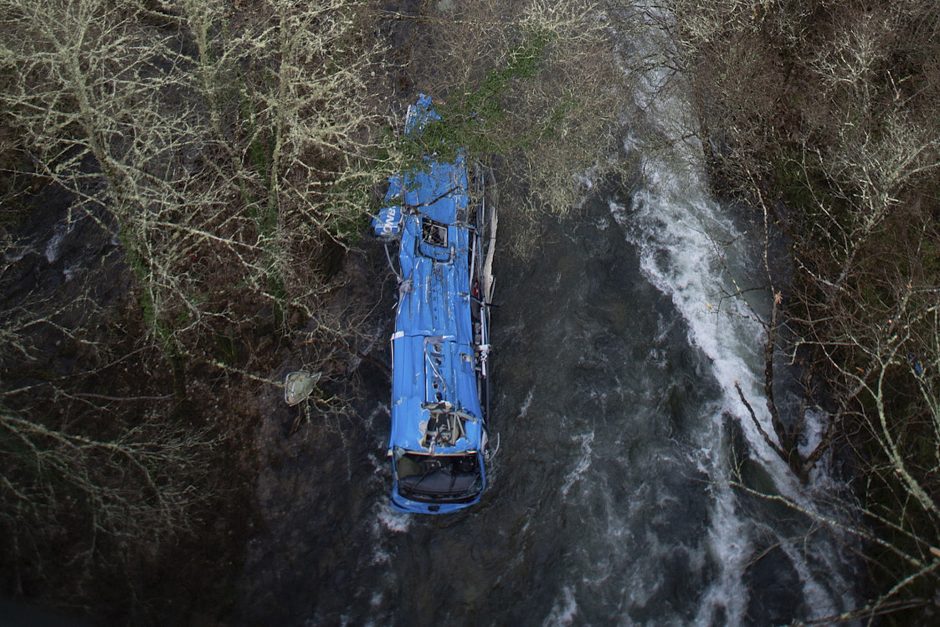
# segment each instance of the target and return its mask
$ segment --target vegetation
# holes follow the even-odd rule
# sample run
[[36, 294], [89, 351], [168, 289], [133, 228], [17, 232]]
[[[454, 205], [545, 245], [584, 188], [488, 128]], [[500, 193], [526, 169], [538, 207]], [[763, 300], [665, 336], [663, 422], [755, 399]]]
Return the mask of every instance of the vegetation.
[[[611, 144], [616, 83], [603, 70], [587, 71], [605, 40], [604, 30], [591, 22], [591, 7], [579, 2], [467, 2], [448, 13], [390, 14], [371, 2], [264, 0], [247, 9], [226, 0], [0, 0], [0, 161], [5, 193], [0, 238], [6, 263], [0, 277], [0, 527], [4, 591], [123, 620], [146, 621], [149, 611], [172, 623], [167, 605], [156, 611], [159, 594], [180, 594], [180, 588], [148, 589], [147, 583], [191, 543], [225, 543], [210, 537], [245, 524], [242, 507], [251, 497], [251, 430], [258, 422], [258, 384], [280, 385], [271, 378], [288, 353], [321, 374], [312, 404], [318, 414], [346, 411], [350, 376], [370, 307], [343, 284], [342, 259], [354, 248], [388, 173], [414, 162], [415, 146], [392, 135], [401, 105], [383, 96], [412, 73], [441, 106], [446, 122], [426, 137], [441, 151], [466, 145], [475, 159], [501, 154], [517, 190], [534, 189], [518, 206], [565, 211], [577, 196], [572, 177], [595, 165]], [[392, 23], [415, 23], [443, 42], [400, 68], [388, 44]], [[63, 267], [57, 241], [81, 242]], [[204, 581], [226, 567], [211, 559]], [[488, 38], [468, 37], [483, 25], [491, 27]]]
[[[406, 157], [414, 158], [424, 151], [452, 152], [456, 146], [466, 147], [473, 158], [496, 160], [502, 182], [501, 205], [512, 208], [514, 229], [503, 232], [502, 245], [524, 256], [537, 247], [540, 216], [565, 213], [578, 204], [584, 189], [577, 179], [591, 174], [598, 179], [621, 170], [624, 164], [616, 158], [619, 104], [628, 77], [613, 61], [610, 35], [597, 5], [579, 0], [505, 2], [482, 0], [457, 4], [450, 12], [420, 18], [434, 44], [426, 54], [412, 58], [408, 71], [418, 89], [434, 94], [443, 122], [431, 126], [415, 145], [404, 147]], [[486, 37], [479, 37], [481, 27], [486, 29]]]
[[[224, 1], [116, 2], [109, 0], [4, 0], [0, 5], [3, 121], [9, 198], [19, 198], [19, 210], [3, 222], [4, 255], [17, 261], [4, 269], [2, 380], [0, 395], [0, 520], [5, 590], [29, 597], [53, 597], [61, 603], [122, 607], [145, 592], [144, 581], [181, 539], [213, 529], [212, 508], [237, 508], [251, 479], [230, 473], [251, 471], [245, 441], [256, 418], [253, 388], [275, 367], [277, 345], [310, 345], [307, 355], [323, 373], [321, 388], [346, 374], [333, 356], [351, 350], [362, 313], [326, 305], [336, 287], [336, 259], [368, 213], [370, 187], [385, 177], [388, 163], [375, 157], [385, 119], [372, 77], [381, 59], [381, 43], [366, 38], [362, 8], [344, 0], [314, 3], [263, 1], [245, 15]], [[60, 274], [51, 269], [59, 253], [30, 238], [31, 223], [47, 219], [39, 199], [51, 199], [68, 210], [63, 227], [97, 246]], [[318, 410], [338, 409], [325, 393]], [[29, 267], [37, 268], [42, 281], [30, 280]]]
[[[853, 457], [855, 491], [860, 501], [845, 506], [861, 514], [864, 525], [852, 529], [865, 543], [870, 575], [868, 604], [833, 621], [889, 615], [887, 621], [906, 624], [935, 610], [940, 579], [940, 319], [939, 215], [940, 121], [935, 112], [940, 93], [940, 16], [934, 2], [751, 2], [671, 0], [674, 21], [668, 25], [678, 40], [676, 63], [690, 75], [714, 181], [726, 194], [743, 198], [762, 211], [768, 237], [781, 232], [788, 243], [794, 276], [787, 283], [766, 267], [775, 295], [773, 313], [768, 321], [767, 390], [774, 429], [764, 436], [800, 477], [806, 478], [827, 451], [838, 448]], [[773, 404], [774, 362], [782, 353], [808, 371], [807, 394], [825, 405], [833, 421], [818, 447], [806, 456], [798, 452], [803, 423], [782, 420]]]

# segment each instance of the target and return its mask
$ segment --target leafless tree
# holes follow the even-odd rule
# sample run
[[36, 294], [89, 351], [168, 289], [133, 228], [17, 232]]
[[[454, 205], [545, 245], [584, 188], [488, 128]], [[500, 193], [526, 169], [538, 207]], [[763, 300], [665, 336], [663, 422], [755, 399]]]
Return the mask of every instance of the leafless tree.
[[[18, 303], [3, 299], [0, 315], [0, 411], [0, 494], [6, 550], [20, 580], [44, 579], [54, 588], [58, 570], [76, 575], [56, 593], [63, 598], [91, 580], [95, 566], [155, 552], [164, 538], [188, 531], [202, 502], [215, 497], [210, 458], [230, 434], [224, 412], [246, 390], [265, 381], [278, 340], [306, 346], [311, 367], [325, 371], [324, 381], [345, 377], [364, 313], [332, 305], [331, 292], [342, 289], [344, 279], [331, 267], [369, 211], [372, 185], [386, 176], [392, 163], [383, 129], [387, 107], [375, 94], [381, 47], [363, 24], [368, 17], [361, 4], [345, 0], [312, 3], [271, 0], [241, 14], [233, 3], [211, 0], [168, 2], [114, 2], [110, 0], [0, 0], [0, 71], [5, 151], [17, 152], [29, 166], [16, 174], [62, 190], [74, 197], [67, 221], [93, 220], [118, 242], [122, 260], [101, 260], [102, 276], [83, 276], [60, 295], [36, 291]], [[46, 334], [79, 357], [62, 375], [41, 373], [49, 352]], [[133, 296], [101, 304], [93, 286], [126, 274]], [[231, 338], [249, 353], [242, 361], [226, 358], [218, 343]], [[67, 569], [47, 568], [54, 548], [73, 552]], [[1, 224], [5, 253], [22, 244]], [[275, 338], [259, 338], [245, 331], [257, 326], [275, 329]], [[316, 400], [328, 412], [341, 405], [326, 392]]]

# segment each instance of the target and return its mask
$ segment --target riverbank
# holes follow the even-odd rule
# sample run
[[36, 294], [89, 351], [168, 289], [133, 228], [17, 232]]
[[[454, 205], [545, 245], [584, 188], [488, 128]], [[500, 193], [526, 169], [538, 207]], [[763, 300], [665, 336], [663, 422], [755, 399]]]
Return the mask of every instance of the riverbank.
[[935, 8], [927, 2], [875, 9], [863, 3], [804, 3], [798, 7], [762, 6], [745, 13], [722, 1], [699, 6], [677, 1], [678, 62], [693, 82], [713, 181], [722, 193], [754, 206], [765, 238], [785, 241], [792, 270], [786, 284], [767, 277], [779, 297], [774, 316], [764, 318], [775, 363], [798, 363], [805, 374], [803, 395], [822, 404], [828, 425], [815, 435], [802, 430], [803, 417], [775, 425], [771, 440], [780, 444], [780, 453], [800, 477], [811, 474], [836, 451], [852, 469], [849, 483], [856, 497], [841, 505], [860, 521], [850, 529], [863, 545], [867, 574], [863, 606], [841, 617], [884, 616], [890, 625], [921, 621], [936, 613], [938, 496], [940, 489], [935, 472], [938, 438], [935, 402], [938, 273], [936, 216], [939, 131], [933, 109], [940, 89], [935, 70], [938, 37]]

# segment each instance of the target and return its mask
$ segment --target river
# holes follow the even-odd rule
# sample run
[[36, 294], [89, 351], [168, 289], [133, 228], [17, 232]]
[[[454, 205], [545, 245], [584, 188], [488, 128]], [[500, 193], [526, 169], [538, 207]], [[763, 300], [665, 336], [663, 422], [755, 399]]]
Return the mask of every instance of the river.
[[[625, 101], [623, 156], [635, 171], [619, 183], [591, 182], [580, 209], [548, 222], [529, 258], [519, 259], [500, 249], [496, 260], [498, 308], [494, 309], [494, 399], [491, 431], [499, 432], [499, 449], [491, 466], [491, 485], [482, 502], [471, 510], [447, 517], [412, 517], [394, 513], [387, 504], [390, 476], [384, 455], [388, 431], [388, 376], [366, 362], [361, 369], [366, 392], [358, 420], [316, 423], [302, 438], [286, 436], [285, 415], [268, 416], [259, 437], [264, 465], [258, 487], [262, 524], [250, 545], [241, 588], [238, 623], [247, 624], [481, 624], [561, 625], [570, 624], [780, 624], [830, 615], [850, 608], [855, 600], [852, 540], [778, 503], [746, 495], [734, 483], [786, 497], [820, 516], [841, 517], [826, 504], [824, 494], [842, 488], [823, 468], [802, 487], [761, 440], [733, 389], [737, 381], [763, 419], [762, 329], [750, 310], [767, 311], [768, 293], [748, 292], [749, 302], [721, 297], [739, 285], [758, 285], [762, 239], [744, 209], [724, 206], [711, 198], [702, 172], [701, 147], [687, 137], [694, 124], [681, 84], [661, 64], [651, 63]], [[625, 44], [620, 54], [655, 58], [664, 36], [651, 26], [646, 36]], [[500, 220], [504, 236], [511, 236], [512, 221]]]

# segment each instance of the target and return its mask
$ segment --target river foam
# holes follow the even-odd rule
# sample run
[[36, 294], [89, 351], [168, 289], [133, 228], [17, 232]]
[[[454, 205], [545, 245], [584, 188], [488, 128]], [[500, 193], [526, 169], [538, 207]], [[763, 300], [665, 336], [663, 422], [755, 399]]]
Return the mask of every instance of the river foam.
[[[734, 386], [738, 383], [766, 431], [773, 434], [760, 379], [764, 333], [754, 311], [766, 307], [770, 295], [765, 291], [749, 304], [739, 297], [728, 297], [760, 261], [754, 242], [736, 227], [730, 210], [711, 199], [703, 171], [702, 150], [686, 87], [665, 60], [671, 43], [661, 27], [669, 18], [657, 9], [645, 7], [636, 14], [647, 19], [639, 37], [633, 32], [631, 56], [648, 60], [643, 69], [632, 73], [636, 85], [632, 116], [626, 121], [631, 130], [623, 144], [624, 152], [641, 162], [641, 181], [628, 203], [615, 196], [608, 201], [610, 214], [638, 251], [642, 273], [651, 284], [669, 297], [687, 325], [689, 344], [706, 355], [711, 375], [721, 391], [718, 404], [707, 412], [700, 433], [702, 446], [697, 466], [711, 478], [711, 498], [708, 543], [721, 572], [703, 597], [694, 622], [705, 625], [722, 619], [735, 624], [745, 621], [749, 604], [745, 573], [755, 550], [756, 537], [775, 533], [803, 586], [802, 594], [813, 616], [826, 616], [851, 604], [850, 586], [839, 571], [843, 564], [838, 547], [824, 543], [821, 555], [810, 560], [805, 552], [795, 551], [784, 534], [795, 531], [756, 523], [743, 512], [731, 483], [737, 481], [736, 464], [726, 445], [726, 416], [732, 416], [747, 442], [748, 455], [758, 461], [773, 482], [773, 489], [812, 512], [817, 506], [805, 486], [800, 485], [755, 428]], [[812, 415], [815, 438], [824, 417]], [[831, 580], [825, 587], [817, 579], [821, 568]]]

